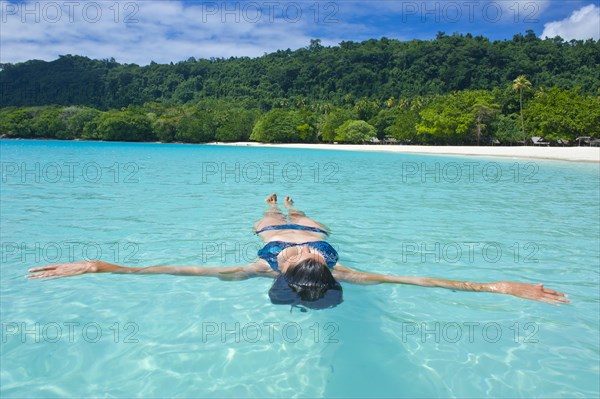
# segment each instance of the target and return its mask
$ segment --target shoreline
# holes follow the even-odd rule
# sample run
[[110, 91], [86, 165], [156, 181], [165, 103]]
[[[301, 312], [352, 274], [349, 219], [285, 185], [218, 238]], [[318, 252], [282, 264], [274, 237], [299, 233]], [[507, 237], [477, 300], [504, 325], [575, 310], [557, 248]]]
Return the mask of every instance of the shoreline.
[[569, 147], [497, 146], [434, 146], [412, 145], [390, 145], [382, 144], [362, 145], [340, 144], [270, 144], [250, 142], [237, 142], [233, 143], [215, 142], [209, 145], [282, 148], [333, 150], [369, 152], [378, 152], [431, 155], [451, 156], [488, 157], [551, 160], [575, 162], [600, 163], [600, 147]]
[[332, 150], [366, 152], [381, 152], [392, 153], [449, 156], [484, 157], [512, 159], [530, 159], [593, 163], [600, 163], [600, 147], [549, 147], [517, 146], [440, 146], [406, 145], [373, 144], [369, 145], [361, 144], [312, 144], [298, 143], [276, 144], [249, 142], [222, 142], [200, 143], [190, 143], [136, 142], [89, 140], [64, 140], [40, 138], [36, 139], [10, 138], [0, 138], [2, 140], [65, 141], [115, 143], [147, 143], [168, 145], [173, 144], [254, 147], [303, 149]]

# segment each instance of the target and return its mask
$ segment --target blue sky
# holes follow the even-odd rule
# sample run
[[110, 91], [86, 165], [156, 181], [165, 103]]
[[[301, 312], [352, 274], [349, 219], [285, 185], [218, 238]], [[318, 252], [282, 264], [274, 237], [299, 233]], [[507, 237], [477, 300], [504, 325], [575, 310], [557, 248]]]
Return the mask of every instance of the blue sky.
[[320, 38], [324, 45], [336, 45], [341, 41], [357, 41], [385, 37], [403, 40], [434, 38], [437, 32], [483, 35], [493, 40], [510, 39], [515, 34], [531, 29], [540, 37], [559, 35], [566, 39], [600, 39], [600, 0], [463, 0], [415, 1], [393, 0], [358, 1], [338, 0], [285, 1], [273, 0], [237, 1], [146, 0], [142, 1], [110, 0], [0, 1], [0, 62], [18, 62], [34, 59], [52, 60], [63, 54], [77, 54], [99, 59], [114, 57], [117, 61], [145, 65], [153, 61], [161, 63], [176, 62], [192, 57], [200, 58], [242, 56], [253, 57], [281, 49], [306, 47], [312, 38]]

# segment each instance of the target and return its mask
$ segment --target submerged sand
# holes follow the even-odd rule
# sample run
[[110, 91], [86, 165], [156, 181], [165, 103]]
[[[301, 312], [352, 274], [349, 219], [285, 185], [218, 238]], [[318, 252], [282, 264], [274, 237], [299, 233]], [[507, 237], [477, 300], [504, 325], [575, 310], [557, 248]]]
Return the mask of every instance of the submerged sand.
[[338, 144], [269, 144], [249, 142], [225, 143], [211, 143], [215, 145], [294, 148], [335, 150], [381, 152], [446, 155], [515, 158], [544, 159], [578, 162], [589, 162], [600, 163], [600, 147], [549, 147], [517, 146], [513, 147], [507, 146], [431, 146], [409, 145], [360, 145]]

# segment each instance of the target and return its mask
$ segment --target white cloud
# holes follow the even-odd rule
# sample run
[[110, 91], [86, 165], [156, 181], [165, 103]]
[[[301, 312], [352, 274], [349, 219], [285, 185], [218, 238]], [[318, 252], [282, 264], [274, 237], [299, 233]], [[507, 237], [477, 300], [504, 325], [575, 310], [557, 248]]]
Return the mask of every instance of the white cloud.
[[[192, 56], [198, 58], [242, 56], [259, 56], [265, 53], [287, 48], [296, 49], [308, 45], [317, 24], [308, 4], [299, 14], [297, 9], [269, 8], [269, 2], [257, 3], [261, 9], [248, 7], [241, 1], [225, 9], [222, 2], [200, 3], [185, 3], [181, 1], [157, 1], [135, 2], [124, 0], [119, 2], [90, 2], [95, 5], [86, 8], [85, 3], [75, 2], [49, 2], [31, 1], [23, 3], [0, 2], [0, 62], [19, 62], [31, 59], [51, 60], [65, 54], [75, 54], [102, 59], [114, 57], [117, 61], [144, 65], [154, 61], [161, 63], [184, 60]], [[332, 30], [322, 44], [336, 44], [340, 42]], [[45, 7], [49, 3], [64, 6], [58, 13], [56, 7]], [[75, 3], [79, 5], [70, 9], [66, 5]], [[342, 27], [339, 23], [336, 30]]]
[[573, 12], [569, 17], [559, 21], [549, 22], [544, 25], [544, 30], [540, 37], [544, 38], [547, 37], [551, 38], [559, 36], [568, 41], [573, 39], [584, 40], [592, 38], [596, 40], [600, 40], [600, 8], [593, 4], [591, 4]]
[[[334, 45], [343, 40], [363, 40], [384, 36], [406, 40], [421, 37], [430, 37], [429, 33], [439, 31], [483, 31], [489, 33], [506, 28], [506, 23], [537, 18], [549, 8], [550, 0], [484, 0], [480, 2], [445, 2], [429, 0], [405, 1], [376, 0], [372, 2], [348, 1], [321, 2], [297, 0], [244, 2], [173, 0], [140, 1], [122, 0], [84, 2], [30, 0], [23, 2], [0, 0], [0, 62], [20, 62], [32, 59], [52, 60], [63, 54], [85, 55], [91, 58], [104, 59], [113, 57], [120, 62], [145, 65], [153, 61], [161, 63], [175, 62], [192, 57], [200, 58], [240, 56], [258, 56], [281, 49], [296, 49], [308, 45], [311, 38], [321, 38], [324, 45]], [[570, 19], [551, 23], [566, 27]], [[574, 28], [583, 29], [584, 23], [576, 23]], [[588, 25], [591, 19], [589, 10], [585, 16]], [[592, 7], [592, 14], [598, 15], [598, 9]], [[57, 16], [57, 5], [62, 6]], [[499, 21], [494, 22], [497, 13]], [[580, 13], [589, 8], [581, 8]]]

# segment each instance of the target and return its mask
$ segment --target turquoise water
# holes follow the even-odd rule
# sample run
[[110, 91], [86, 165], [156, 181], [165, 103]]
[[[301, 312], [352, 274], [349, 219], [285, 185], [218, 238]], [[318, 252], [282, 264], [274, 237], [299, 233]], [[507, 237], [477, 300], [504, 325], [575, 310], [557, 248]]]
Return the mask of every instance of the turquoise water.
[[[2, 330], [1, 397], [483, 397], [597, 397], [599, 393], [599, 308], [600, 188], [598, 164], [482, 158], [441, 157], [377, 153], [186, 145], [0, 140], [2, 168], [1, 209], [2, 228], [1, 299]], [[542, 282], [569, 295], [572, 305], [556, 307], [506, 296], [406, 286], [382, 285], [365, 287], [344, 285], [344, 304], [332, 310], [303, 312], [269, 303], [267, 278], [228, 283], [208, 278], [176, 276], [89, 275], [43, 282], [24, 279], [27, 268], [89, 257], [128, 266], [175, 265], [236, 265], [250, 262], [259, 244], [250, 227], [261, 215], [264, 198], [272, 192], [295, 197], [297, 207], [329, 227], [342, 264], [374, 272], [468, 280]]]

